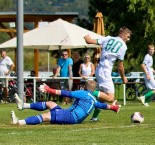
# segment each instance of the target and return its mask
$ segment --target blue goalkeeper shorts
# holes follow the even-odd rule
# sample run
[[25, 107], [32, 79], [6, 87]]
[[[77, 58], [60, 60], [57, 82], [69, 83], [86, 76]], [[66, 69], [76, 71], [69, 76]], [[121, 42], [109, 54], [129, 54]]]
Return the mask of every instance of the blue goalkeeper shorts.
[[50, 123], [55, 124], [75, 124], [76, 123], [74, 117], [73, 119], [73, 115], [72, 115], [70, 110], [66, 109], [63, 109], [59, 106], [58, 106], [54, 107], [54, 108], [50, 110], [51, 115], [51, 119]]

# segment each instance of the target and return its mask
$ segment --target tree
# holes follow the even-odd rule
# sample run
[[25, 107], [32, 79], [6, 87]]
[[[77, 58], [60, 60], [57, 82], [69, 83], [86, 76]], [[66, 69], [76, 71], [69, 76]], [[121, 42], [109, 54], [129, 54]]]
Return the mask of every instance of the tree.
[[146, 48], [148, 44], [153, 43], [155, 42], [154, 37], [155, 39], [155, 32], [154, 34], [155, 26], [155, 22], [154, 24], [155, 16], [155, 7], [154, 9], [155, 4], [154, 0], [120, 0], [89, 0], [89, 15], [91, 23], [93, 24], [93, 20], [98, 10], [99, 11], [103, 13], [105, 25], [106, 35], [117, 35], [118, 29], [123, 26], [127, 26], [128, 28], [132, 30], [133, 34], [130, 43], [128, 44], [128, 48], [129, 48], [126, 56], [129, 63], [130, 62], [134, 67], [137, 63], [138, 68], [141, 62], [144, 55], [144, 52], [146, 52]]
[[8, 11], [12, 6], [12, 1], [8, 0], [1, 0], [0, 3], [0, 8], [1, 12]]
[[[1, 0], [0, 3], [0, 8], [1, 12], [5, 12], [9, 11], [9, 10], [12, 6], [12, 1], [8, 0]], [[5, 32], [0, 32], [1, 37], [0, 42], [1, 43], [9, 39], [9, 38], [8, 34], [4, 33]], [[0, 28], [3, 28], [3, 25], [7, 27], [8, 27], [8, 24], [0, 24]]]

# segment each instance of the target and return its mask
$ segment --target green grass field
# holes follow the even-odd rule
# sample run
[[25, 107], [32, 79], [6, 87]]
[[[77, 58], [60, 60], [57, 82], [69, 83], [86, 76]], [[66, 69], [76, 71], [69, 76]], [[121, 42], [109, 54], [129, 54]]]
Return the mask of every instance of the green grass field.
[[[17, 116], [21, 119], [33, 115], [40, 114], [40, 112], [29, 110], [18, 111], [15, 104], [0, 104], [0, 145], [155, 145], [155, 139], [154, 137], [155, 133], [155, 107], [154, 102], [150, 103], [150, 107], [143, 107], [140, 103], [135, 101], [136, 102], [127, 102], [127, 105], [125, 106], [122, 105], [120, 112], [117, 114], [111, 111], [107, 111], [103, 110], [99, 116], [100, 122], [92, 123], [89, 121], [91, 116], [88, 117], [82, 124], [72, 125], [57, 125], [43, 124], [32, 126], [21, 126], [11, 125], [10, 112], [12, 110], [14, 110]], [[132, 113], [138, 111], [140, 111], [144, 115], [145, 119], [142, 124], [134, 124], [130, 122], [130, 117]], [[121, 104], [124, 102], [120, 102]]]

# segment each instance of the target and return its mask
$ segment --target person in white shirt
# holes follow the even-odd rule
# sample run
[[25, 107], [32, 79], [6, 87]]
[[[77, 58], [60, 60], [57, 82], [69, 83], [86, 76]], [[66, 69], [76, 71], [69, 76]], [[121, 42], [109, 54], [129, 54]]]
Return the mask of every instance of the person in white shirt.
[[89, 80], [89, 77], [93, 77], [94, 73], [95, 75], [95, 70], [94, 65], [91, 61], [91, 59], [90, 55], [86, 53], [84, 57], [84, 63], [81, 64], [79, 70], [79, 76], [80, 76], [84, 79], [81, 81], [85, 82], [88, 78]]
[[148, 107], [150, 105], [148, 104], [151, 100], [153, 95], [155, 95], [155, 81], [154, 76], [155, 70], [153, 68], [153, 55], [155, 50], [153, 49], [155, 49], [154, 45], [150, 44], [152, 45], [148, 45], [148, 52], [145, 56], [142, 64], [141, 65], [142, 68], [144, 72], [144, 76], [145, 84], [147, 88], [147, 89], [151, 90], [145, 94], [143, 95], [145, 96], [141, 96], [137, 98], [142, 102], [143, 105]]
[[115, 61], [118, 60], [118, 70], [122, 79], [123, 83], [127, 83], [127, 80], [124, 73], [124, 69], [123, 62], [125, 54], [127, 49], [126, 42], [130, 40], [130, 37], [132, 33], [127, 27], [123, 27], [119, 29], [118, 36], [116, 37], [109, 36], [105, 37], [103, 37], [100, 39], [90, 39], [92, 38], [88, 35], [84, 37], [86, 43], [91, 44], [101, 45], [102, 47], [102, 48], [99, 65], [98, 66], [96, 69], [95, 76], [97, 80], [98, 84], [98, 87], [100, 91], [100, 95], [99, 100], [105, 102], [113, 102], [115, 97], [114, 96], [114, 85], [111, 74], [112, 72], [113, 66]]
[[[13, 62], [9, 56], [8, 57], [5, 49], [2, 49], [1, 51], [1, 55], [2, 59], [0, 61], [0, 76], [3, 77], [8, 77], [9, 76], [11, 71], [13, 70], [15, 66]], [[8, 80], [4, 79], [1, 79], [4, 89], [4, 98], [5, 100], [4, 101], [7, 102], [8, 88], [8, 82], [7, 84]], [[0, 100], [2, 101], [4, 100]]]

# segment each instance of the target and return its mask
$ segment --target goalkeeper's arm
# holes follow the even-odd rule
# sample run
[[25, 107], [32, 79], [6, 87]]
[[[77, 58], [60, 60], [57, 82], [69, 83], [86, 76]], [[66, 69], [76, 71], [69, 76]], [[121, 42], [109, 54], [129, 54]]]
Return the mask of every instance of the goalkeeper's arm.
[[53, 89], [48, 86], [45, 84], [44, 85], [40, 85], [40, 89], [42, 92], [46, 92], [56, 95], [60, 95], [64, 97], [72, 97], [71, 91], [61, 90]]

